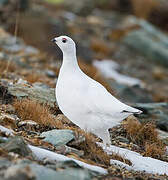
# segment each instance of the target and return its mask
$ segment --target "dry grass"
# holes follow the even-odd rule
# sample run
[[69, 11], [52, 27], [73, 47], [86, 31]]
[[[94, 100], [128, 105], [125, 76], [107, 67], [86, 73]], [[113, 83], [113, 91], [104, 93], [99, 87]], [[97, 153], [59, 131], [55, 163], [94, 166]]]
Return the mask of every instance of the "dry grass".
[[109, 45], [102, 40], [98, 40], [97, 38], [93, 39], [92, 38], [91, 45], [91, 49], [96, 52], [96, 53], [100, 55], [101, 58], [105, 58], [106, 57], [111, 53], [111, 48], [110, 50]]
[[148, 143], [148, 141], [145, 145], [145, 151], [144, 155], [147, 156], [148, 156], [158, 159], [162, 159], [162, 157], [165, 153], [166, 149], [164, 148], [166, 148], [164, 144], [160, 141], [156, 143]]
[[53, 84], [53, 81], [52, 81], [47, 77], [45, 75], [33, 72], [31, 73], [25, 74], [24, 76], [27, 81], [31, 84], [35, 83], [36, 82], [40, 82], [46, 84], [50, 87], [54, 88], [55, 86], [55, 81]]
[[85, 132], [79, 129], [75, 131], [77, 132], [77, 134], [83, 135], [85, 137], [85, 141], [81, 142], [77, 148], [79, 148], [84, 151], [84, 158], [89, 159], [97, 163], [102, 164], [106, 166], [109, 166], [110, 164], [110, 156], [102, 150], [103, 149], [96, 144], [97, 140], [92, 134], [88, 133]]
[[41, 75], [39, 74], [37, 74], [33, 72], [31, 73], [30, 73], [27, 75], [26, 75], [25, 79], [30, 83], [32, 84], [36, 82], [42, 82], [42, 78], [43, 79]]
[[147, 19], [150, 15], [152, 11], [153, 11], [156, 6], [157, 8], [158, 2], [155, 0], [131, 0], [132, 5], [133, 9], [135, 15], [140, 18]]
[[150, 156], [156, 158], [161, 158], [161, 157], [165, 152], [165, 146], [158, 136], [158, 132], [156, 130], [154, 123], [149, 122], [145, 123], [141, 123], [134, 119], [130, 119], [132, 118], [128, 119], [126, 124], [124, 124], [124, 126], [126, 130], [128, 136], [134, 143], [138, 145], [143, 149], [144, 149], [144, 155], [146, 156]]
[[97, 163], [98, 164], [102, 165], [100, 166], [108, 167], [110, 164], [110, 159], [113, 159], [118, 160], [125, 163], [129, 165], [131, 165], [131, 162], [127, 159], [126, 159], [118, 154], [113, 153], [112, 155], [108, 155], [103, 149], [96, 144], [97, 141], [98, 143], [98, 139], [93, 135], [89, 133], [87, 133], [80, 129], [72, 129], [76, 132], [77, 136], [81, 135], [85, 137], [85, 141], [83, 141], [76, 147], [74, 147], [84, 151], [84, 155], [83, 158], [88, 159]]
[[0, 60], [0, 75], [3, 75], [6, 71], [9, 72], [14, 72], [16, 69], [16, 64], [15, 63], [2, 60]]
[[47, 105], [43, 104], [41, 104], [34, 100], [25, 99], [21, 100], [15, 100], [13, 104], [14, 107], [17, 114], [21, 120], [32, 120], [42, 125], [59, 128], [62, 128], [63, 126], [63, 125], [60, 121], [56, 121], [54, 117], [52, 115]]

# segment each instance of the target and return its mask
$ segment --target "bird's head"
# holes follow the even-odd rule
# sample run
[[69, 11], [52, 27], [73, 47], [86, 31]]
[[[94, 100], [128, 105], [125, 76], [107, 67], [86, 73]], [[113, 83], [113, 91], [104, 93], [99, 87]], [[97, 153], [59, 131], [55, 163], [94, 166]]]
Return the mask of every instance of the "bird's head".
[[51, 40], [53, 42], [58, 45], [58, 47], [62, 50], [63, 54], [66, 53], [66, 54], [68, 53], [70, 54], [76, 52], [76, 47], [75, 43], [70, 37], [66, 36], [58, 36], [60, 37], [56, 37]]

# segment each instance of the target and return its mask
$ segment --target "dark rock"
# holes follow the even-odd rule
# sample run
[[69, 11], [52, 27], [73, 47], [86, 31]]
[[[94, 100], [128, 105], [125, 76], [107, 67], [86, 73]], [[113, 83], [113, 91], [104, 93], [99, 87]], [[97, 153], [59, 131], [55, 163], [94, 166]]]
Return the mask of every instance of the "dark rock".
[[7, 142], [3, 143], [0, 144], [0, 147], [8, 152], [13, 152], [18, 154], [22, 156], [27, 156], [31, 155], [31, 151], [24, 141], [22, 137], [12, 137], [14, 138], [10, 138]]
[[168, 103], [138, 103], [134, 105], [136, 107], [140, 109], [144, 112], [145, 116], [145, 117], [142, 118], [146, 120], [146, 121], [155, 120], [157, 127], [161, 129], [161, 130], [168, 131]]
[[136, 85], [131, 87], [129, 86], [119, 84], [116, 82], [112, 82], [114, 81], [109, 80], [109, 83], [111, 87], [112, 88], [116, 91], [118, 96], [123, 102], [134, 103], [145, 103], [154, 102], [152, 101], [152, 97], [151, 95], [147, 90], [143, 89], [137, 85], [136, 87]]
[[12, 102], [13, 96], [8, 92], [8, 88], [2, 85], [0, 85], [0, 100], [1, 102], [6, 104]]

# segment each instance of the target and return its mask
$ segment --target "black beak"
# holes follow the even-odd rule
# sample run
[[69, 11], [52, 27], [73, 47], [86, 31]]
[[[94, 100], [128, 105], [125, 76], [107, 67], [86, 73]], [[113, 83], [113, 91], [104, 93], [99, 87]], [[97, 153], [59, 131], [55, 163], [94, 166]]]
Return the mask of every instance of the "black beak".
[[51, 40], [51, 42], [55, 43], [56, 41], [55, 37], [54, 39]]

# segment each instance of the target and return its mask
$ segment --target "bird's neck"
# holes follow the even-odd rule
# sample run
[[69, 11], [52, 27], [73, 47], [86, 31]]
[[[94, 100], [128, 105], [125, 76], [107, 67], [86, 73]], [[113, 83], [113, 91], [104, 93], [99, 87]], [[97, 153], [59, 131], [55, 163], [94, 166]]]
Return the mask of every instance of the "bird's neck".
[[79, 66], [77, 61], [76, 52], [70, 53], [65, 53], [67, 52], [63, 53], [63, 62], [62, 67], [67, 68], [73, 70], [78, 70], [79, 68]]

